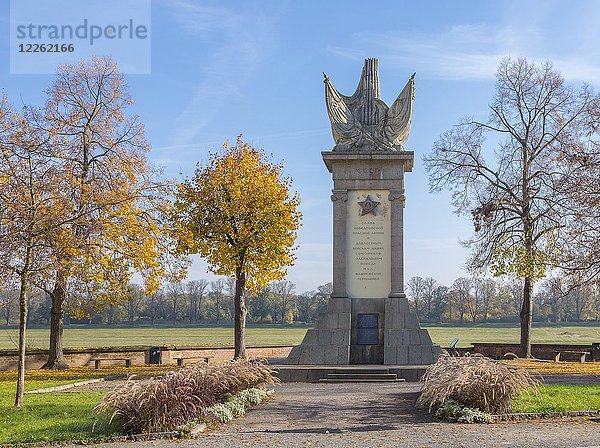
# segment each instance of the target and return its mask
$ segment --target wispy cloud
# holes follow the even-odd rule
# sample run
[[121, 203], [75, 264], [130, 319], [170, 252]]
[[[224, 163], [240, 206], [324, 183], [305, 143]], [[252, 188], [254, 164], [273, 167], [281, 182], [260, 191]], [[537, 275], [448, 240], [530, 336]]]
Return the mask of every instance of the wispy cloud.
[[[269, 20], [261, 9], [248, 7], [236, 8], [220, 3], [215, 6], [197, 3], [190, 0], [178, 0], [166, 3], [172, 9], [174, 16], [181, 25], [183, 30], [193, 38], [212, 38], [215, 43], [214, 51], [210, 52], [203, 63], [203, 74], [188, 104], [183, 110], [177, 120], [179, 126], [174, 135], [174, 145], [188, 144], [193, 141], [212, 119], [227, 103], [232, 96], [240, 94], [240, 90], [256, 68], [264, 54], [269, 48]], [[214, 36], [219, 36], [215, 41]]]
[[[506, 27], [493, 27], [482, 23], [477, 24], [461, 25], [452, 26], [438, 33], [413, 33], [408, 35], [393, 33], [359, 33], [354, 36], [358, 46], [372, 52], [374, 47], [381, 53], [381, 57], [390, 65], [395, 65], [404, 69], [409, 66], [430, 77], [446, 79], [487, 79], [493, 76], [500, 60], [505, 56], [521, 54], [523, 50], [522, 43], [537, 41], [540, 37], [534, 29]], [[329, 51], [339, 56], [354, 59], [362, 59], [364, 52], [358, 49], [330, 46]]]
[[238, 23], [239, 17], [230, 10], [221, 6], [214, 6], [186, 0], [171, 0], [165, 3], [171, 6], [174, 14], [185, 30], [190, 34], [197, 34], [225, 28], [225, 29], [235, 27]]
[[[552, 43], [556, 37], [548, 35], [554, 32], [554, 27], [531, 21], [531, 24], [516, 23], [503, 25], [493, 25], [486, 23], [455, 25], [446, 28], [437, 33], [399, 33], [395, 32], [375, 33], [358, 33], [353, 36], [354, 46], [344, 47], [331, 45], [327, 49], [333, 54], [356, 61], [376, 53], [389, 65], [404, 70], [409, 67], [431, 78], [451, 80], [485, 80], [493, 78], [500, 60], [506, 57], [516, 57], [525, 56], [534, 61], [552, 60], [567, 79], [575, 81], [585, 81], [600, 85], [600, 61], [590, 53], [590, 47], [585, 42], [593, 42], [597, 49], [598, 29], [587, 27], [579, 33], [580, 46], [564, 53], [554, 49]], [[576, 22], [570, 26], [577, 27]]]

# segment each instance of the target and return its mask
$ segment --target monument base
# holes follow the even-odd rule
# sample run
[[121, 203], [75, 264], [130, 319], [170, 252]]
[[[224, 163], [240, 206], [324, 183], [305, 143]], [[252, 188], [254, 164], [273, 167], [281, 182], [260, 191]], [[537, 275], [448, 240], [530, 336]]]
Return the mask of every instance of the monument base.
[[398, 297], [378, 299], [342, 298], [331, 297], [329, 301], [327, 311], [318, 317], [315, 328], [308, 330], [301, 344], [293, 348], [287, 359], [287, 364], [306, 365], [339, 365], [362, 364], [405, 365], [426, 365], [435, 362], [442, 351], [439, 345], [433, 344], [427, 330], [421, 328], [416, 315], [409, 308], [408, 300], [404, 297]]
[[351, 320], [352, 316], [350, 298], [337, 298], [331, 297], [329, 301], [327, 311], [318, 316], [315, 328], [308, 330], [301, 344], [293, 348], [287, 358], [287, 364], [328, 365], [348, 365], [350, 360]]

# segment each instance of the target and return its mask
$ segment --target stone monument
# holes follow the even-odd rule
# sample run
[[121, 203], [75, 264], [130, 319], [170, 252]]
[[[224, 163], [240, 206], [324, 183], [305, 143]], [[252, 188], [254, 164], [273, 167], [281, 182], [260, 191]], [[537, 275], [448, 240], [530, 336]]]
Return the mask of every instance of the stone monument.
[[292, 350], [287, 360], [288, 364], [342, 365], [353, 364], [420, 365], [433, 363], [441, 353], [441, 348], [433, 344], [427, 330], [421, 329], [416, 314], [411, 312], [404, 290], [403, 231], [403, 212], [405, 204], [403, 173], [413, 171], [414, 152], [405, 150], [413, 113], [414, 73], [390, 108], [380, 98], [377, 59], [366, 59], [358, 87], [352, 96], [343, 96], [336, 89], [325, 74], [325, 97], [335, 143], [333, 150], [322, 152], [323, 160], [333, 178], [333, 290], [326, 312], [319, 316], [315, 328], [308, 330], [301, 344]]

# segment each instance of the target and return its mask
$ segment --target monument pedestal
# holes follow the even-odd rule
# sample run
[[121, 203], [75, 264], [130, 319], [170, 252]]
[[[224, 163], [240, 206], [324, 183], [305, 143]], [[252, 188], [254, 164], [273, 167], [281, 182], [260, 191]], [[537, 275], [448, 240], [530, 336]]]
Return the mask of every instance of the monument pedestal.
[[407, 151], [350, 152], [332, 151], [322, 153], [325, 164], [333, 176], [334, 186], [331, 198], [333, 203], [333, 290], [326, 313], [319, 316], [315, 328], [308, 331], [301, 344], [293, 349], [288, 358], [288, 364], [324, 364], [335, 365], [358, 364], [418, 365], [433, 363], [441, 353], [440, 347], [433, 344], [427, 330], [421, 329], [416, 315], [410, 311], [403, 289], [404, 278], [403, 247], [404, 173], [412, 171], [414, 153]]

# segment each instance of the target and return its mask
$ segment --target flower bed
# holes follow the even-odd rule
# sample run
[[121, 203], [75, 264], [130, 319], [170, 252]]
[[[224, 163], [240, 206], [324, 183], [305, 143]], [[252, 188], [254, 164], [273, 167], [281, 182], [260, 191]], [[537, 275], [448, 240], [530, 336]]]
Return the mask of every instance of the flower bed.
[[[217, 366], [202, 364], [191, 365], [175, 371], [171, 371], [161, 377], [138, 381], [131, 381], [121, 388], [106, 395], [95, 409], [97, 413], [112, 413], [112, 418], [126, 434], [171, 431], [188, 423], [210, 417], [213, 406], [228, 402], [229, 398], [245, 390], [277, 382], [271, 370], [263, 364], [258, 362], [238, 361]], [[241, 399], [231, 401], [234, 406], [239, 405]]]

